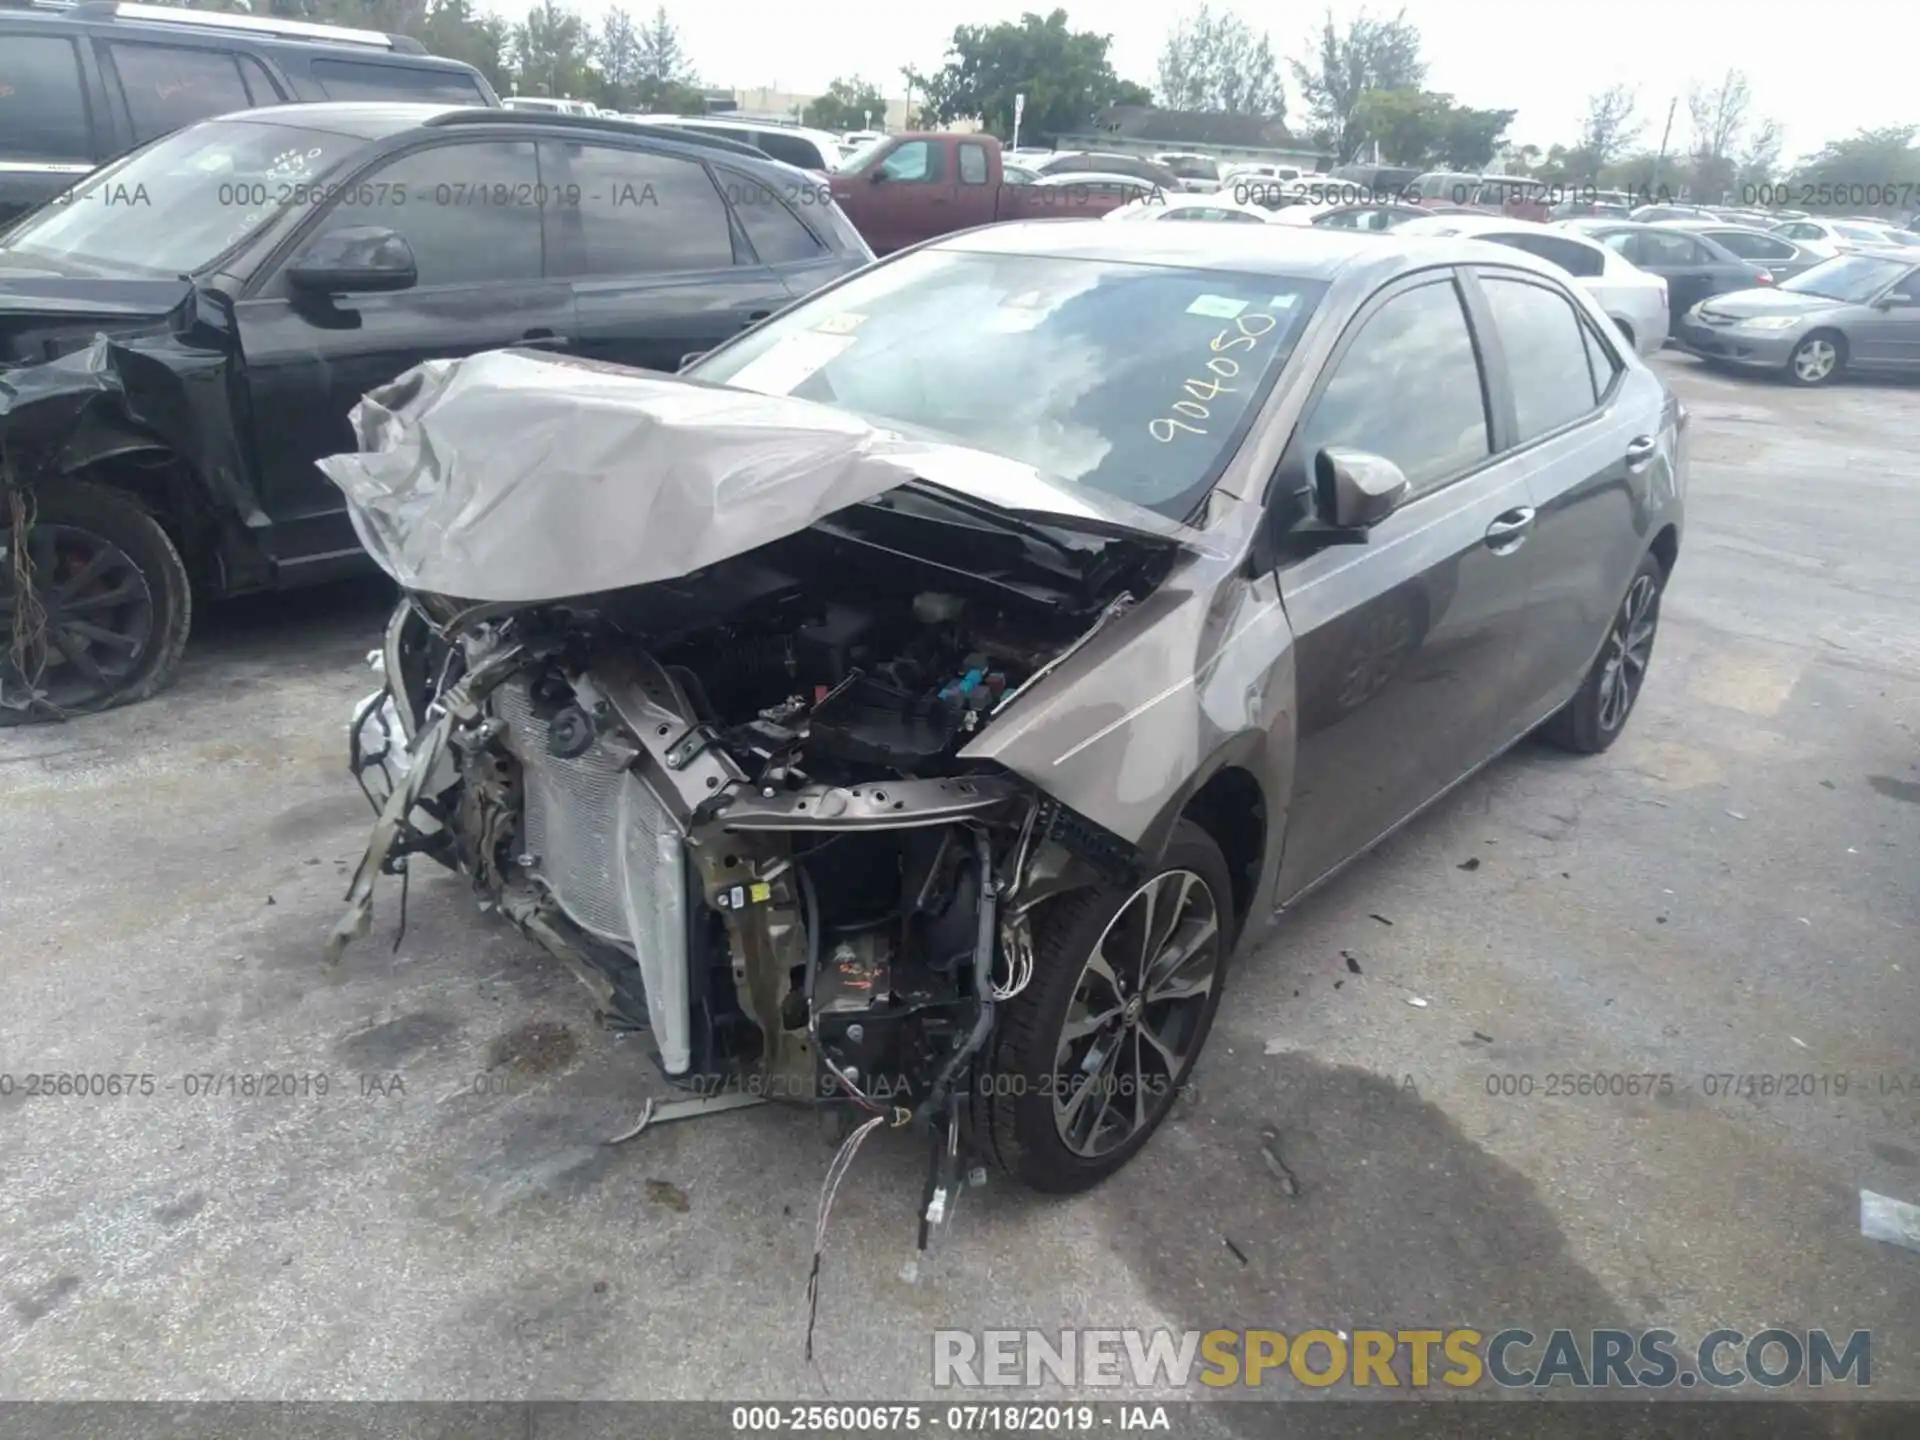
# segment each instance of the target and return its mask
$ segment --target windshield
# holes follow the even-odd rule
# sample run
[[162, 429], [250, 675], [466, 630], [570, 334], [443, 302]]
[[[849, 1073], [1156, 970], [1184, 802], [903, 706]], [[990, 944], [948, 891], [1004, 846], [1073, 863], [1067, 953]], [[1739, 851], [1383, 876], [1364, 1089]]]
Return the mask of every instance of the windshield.
[[297, 127], [238, 119], [200, 123], [162, 138], [88, 177], [0, 238], [0, 253], [64, 260], [110, 272], [176, 277], [202, 269], [290, 203], [312, 203], [301, 191], [364, 145], [358, 138]]
[[1911, 265], [1898, 261], [1852, 254], [1824, 262], [1782, 283], [1778, 288], [1783, 291], [1808, 294], [1859, 304], [1868, 301], [1881, 290], [1913, 269]]
[[1465, 203], [1479, 185], [1479, 177], [1449, 172], [1430, 172], [1421, 176], [1414, 184], [1415, 193], [1423, 200], [1444, 199], [1457, 204]]
[[890, 429], [976, 448], [1030, 465], [1049, 478], [1073, 482], [1181, 520], [1215, 482], [1325, 289], [1322, 282], [1087, 259], [935, 250], [918, 251], [874, 268], [785, 313], [689, 369], [690, 378], [839, 406]]
[[1218, 166], [1211, 158], [1196, 156], [1182, 156], [1166, 157], [1159, 157], [1161, 163], [1171, 170], [1176, 177], [1183, 179], [1215, 180], [1219, 178]]

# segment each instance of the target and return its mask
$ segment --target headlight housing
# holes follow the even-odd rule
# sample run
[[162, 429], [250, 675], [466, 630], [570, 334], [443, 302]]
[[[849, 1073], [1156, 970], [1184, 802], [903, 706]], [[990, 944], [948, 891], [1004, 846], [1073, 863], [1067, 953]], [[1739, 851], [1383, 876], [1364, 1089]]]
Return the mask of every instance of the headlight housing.
[[1750, 330], [1767, 331], [1779, 331], [1789, 329], [1801, 323], [1802, 317], [1782, 315], [1749, 317], [1738, 322], [1741, 328]]

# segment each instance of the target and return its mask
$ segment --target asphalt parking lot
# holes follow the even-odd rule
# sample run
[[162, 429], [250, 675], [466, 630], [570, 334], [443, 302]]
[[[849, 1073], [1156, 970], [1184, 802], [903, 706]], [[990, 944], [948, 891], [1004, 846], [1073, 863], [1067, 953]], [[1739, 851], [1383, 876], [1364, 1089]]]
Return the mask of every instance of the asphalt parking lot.
[[[1875, 1393], [1920, 1397], [1920, 1254], [1859, 1236], [1859, 1189], [1920, 1202], [1920, 387], [1861, 383], [1803, 392], [1661, 359], [1695, 416], [1690, 523], [1643, 702], [1620, 745], [1578, 761], [1529, 745], [1491, 767], [1244, 952], [1190, 1098], [1137, 1162], [1088, 1198], [1047, 1202], [994, 1185], [971, 1192], [916, 1284], [904, 1279], [924, 1158], [919, 1142], [878, 1140], [863, 1151], [835, 1206], [813, 1365], [801, 1347], [816, 1194], [833, 1145], [806, 1115], [755, 1109], [604, 1145], [661, 1086], [636, 1043], [592, 1027], [585, 993], [556, 963], [477, 913], [460, 882], [420, 875], [396, 949], [397, 887], [382, 888], [374, 936], [329, 970], [320, 955], [370, 816], [343, 769], [344, 726], [387, 603], [378, 585], [223, 606], [206, 616], [178, 685], [153, 704], [64, 726], [0, 732], [0, 931], [5, 937], [0, 1073], [107, 1072], [157, 1077], [151, 1096], [0, 1098], [0, 1398], [930, 1398], [930, 1330], [1083, 1326], [1327, 1328], [1518, 1325], [1872, 1329]], [[1664, 1094], [1548, 1095], [1550, 1074], [1671, 1076]], [[199, 1076], [294, 1076], [293, 1094], [206, 1093]], [[1813, 1076], [1812, 1093], [1761, 1095], [1718, 1076]], [[1298, 1185], [1291, 1195], [1260, 1155], [1270, 1125]]]

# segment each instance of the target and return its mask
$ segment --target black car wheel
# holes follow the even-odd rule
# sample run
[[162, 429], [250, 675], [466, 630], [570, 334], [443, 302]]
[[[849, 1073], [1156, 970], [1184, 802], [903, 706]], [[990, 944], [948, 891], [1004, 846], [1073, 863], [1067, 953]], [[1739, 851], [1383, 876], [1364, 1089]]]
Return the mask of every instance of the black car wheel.
[[1035, 915], [1034, 975], [1024, 992], [1005, 1004], [975, 1101], [983, 1148], [1010, 1174], [1038, 1191], [1068, 1194], [1088, 1189], [1122, 1168], [1163, 1121], [1205, 1041], [1219, 1003], [1235, 929], [1228, 869], [1219, 848], [1203, 829], [1182, 820], [1158, 865], [1139, 884], [1082, 891], [1053, 902]]
[[1809, 387], [1826, 384], [1836, 377], [1844, 367], [1846, 355], [1845, 341], [1836, 331], [1815, 331], [1801, 341], [1790, 356], [1786, 369], [1787, 378], [1797, 385]]
[[70, 482], [21, 496], [27, 526], [25, 546], [14, 547], [8, 509], [0, 507], [0, 631], [8, 641], [0, 657], [0, 725], [28, 723], [92, 713], [148, 698], [170, 679], [185, 645], [191, 617], [191, 597], [186, 570], [174, 544], [156, 520], [130, 496], [102, 486]]
[[1642, 558], [1590, 671], [1575, 697], [1541, 729], [1542, 737], [1568, 751], [1591, 754], [1606, 750], [1620, 735], [1642, 688], [1655, 640], [1665, 572], [1658, 558], [1650, 553]]

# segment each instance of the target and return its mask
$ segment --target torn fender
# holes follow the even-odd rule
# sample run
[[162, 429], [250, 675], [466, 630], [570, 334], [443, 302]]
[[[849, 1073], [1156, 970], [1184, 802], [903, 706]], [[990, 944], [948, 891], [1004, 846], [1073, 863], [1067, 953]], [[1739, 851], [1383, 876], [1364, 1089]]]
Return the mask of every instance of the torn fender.
[[0, 371], [0, 444], [5, 446], [10, 484], [35, 484], [129, 451], [163, 449], [180, 458], [206, 487], [207, 499], [250, 527], [266, 523], [240, 447], [246, 419], [234, 403], [236, 346], [225, 310], [189, 290], [179, 304], [148, 331], [117, 335], [98, 334], [89, 345], [41, 363]]

